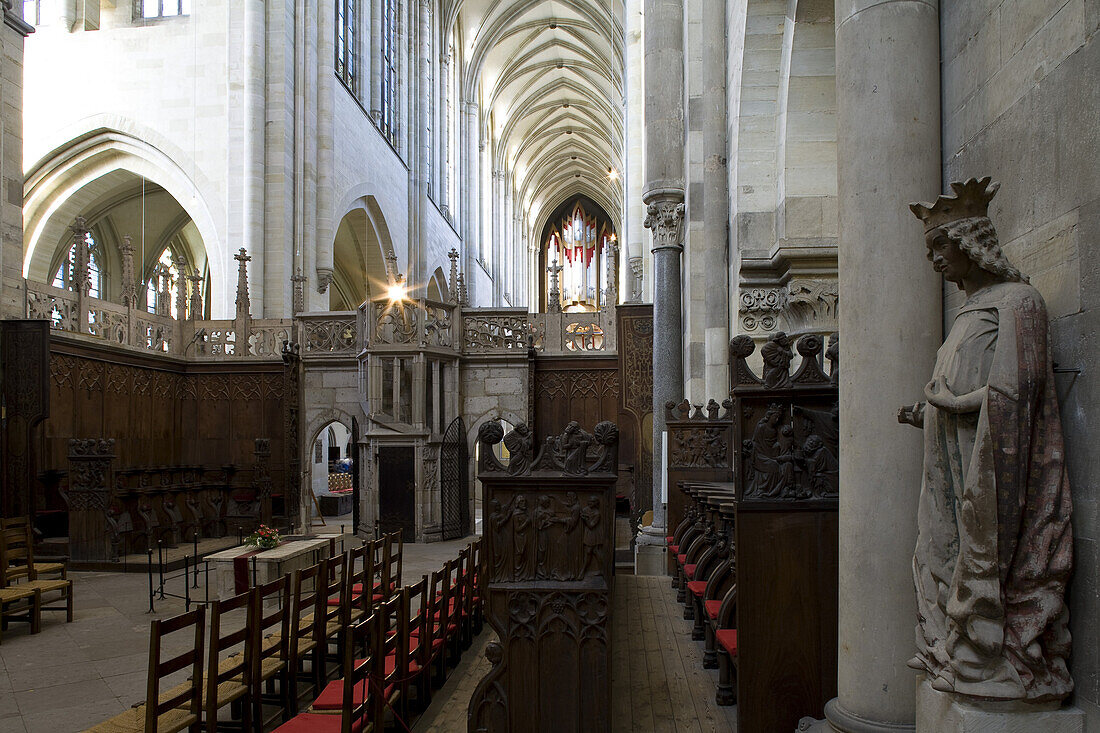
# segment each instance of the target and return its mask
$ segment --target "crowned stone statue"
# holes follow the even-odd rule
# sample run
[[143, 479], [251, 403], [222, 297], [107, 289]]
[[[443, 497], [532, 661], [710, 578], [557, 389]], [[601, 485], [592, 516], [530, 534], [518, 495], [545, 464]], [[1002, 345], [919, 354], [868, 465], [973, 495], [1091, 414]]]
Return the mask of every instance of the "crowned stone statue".
[[918, 512], [918, 537], [913, 563], [918, 609], [916, 635], [918, 652], [909, 665], [927, 673], [934, 689], [987, 700], [1052, 701], [1064, 699], [1074, 688], [1066, 664], [1071, 649], [1065, 593], [1072, 566], [1071, 502], [1043, 297], [1004, 256], [986, 209], [999, 187], [987, 178], [952, 184], [955, 196], [940, 196], [934, 204], [911, 204], [910, 209], [925, 223], [925, 238], [932, 267], [967, 295], [939, 352], [923, 401], [899, 411], [898, 420], [924, 429], [924, 467]]

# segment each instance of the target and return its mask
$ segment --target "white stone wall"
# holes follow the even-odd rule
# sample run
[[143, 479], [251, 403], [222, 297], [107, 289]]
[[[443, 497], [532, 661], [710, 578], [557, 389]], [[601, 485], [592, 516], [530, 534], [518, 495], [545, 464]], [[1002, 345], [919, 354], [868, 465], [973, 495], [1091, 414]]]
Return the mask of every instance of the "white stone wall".
[[[943, 182], [990, 175], [1002, 185], [989, 210], [1006, 254], [1043, 294], [1048, 306], [1054, 359], [1059, 366], [1082, 371], [1056, 374], [1074, 506], [1075, 571], [1070, 590], [1070, 614], [1073, 649], [1070, 668], [1075, 684], [1074, 703], [1088, 713], [1087, 730], [1100, 730], [1100, 604], [1100, 454], [1095, 449], [1100, 401], [1100, 381], [1095, 373], [1100, 331], [1100, 180], [1100, 62], [1100, 5], [1086, 0], [984, 0], [980, 2], [946, 2], [941, 4], [941, 39], [943, 71]], [[950, 322], [964, 298], [952, 285], [944, 292], [945, 318]], [[919, 223], [914, 220], [914, 246], [920, 246]]]

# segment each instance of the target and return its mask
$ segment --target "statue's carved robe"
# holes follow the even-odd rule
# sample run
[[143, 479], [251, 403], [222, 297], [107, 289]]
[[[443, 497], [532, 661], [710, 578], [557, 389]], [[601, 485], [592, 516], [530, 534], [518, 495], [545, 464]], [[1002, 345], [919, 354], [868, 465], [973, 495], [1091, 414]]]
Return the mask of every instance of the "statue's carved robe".
[[1072, 564], [1071, 500], [1064, 462], [1063, 438], [1048, 345], [1046, 308], [1038, 291], [1024, 283], [997, 283], [973, 295], [962, 308], [938, 354], [933, 378], [944, 377], [948, 391], [958, 397], [987, 386], [979, 412], [951, 414], [927, 404], [924, 415], [925, 463], [918, 515], [919, 534], [913, 563], [918, 605], [917, 656], [932, 674], [951, 684], [956, 692], [989, 699], [1049, 700], [1066, 698], [1073, 686], [1065, 663], [1070, 649], [1065, 591]]

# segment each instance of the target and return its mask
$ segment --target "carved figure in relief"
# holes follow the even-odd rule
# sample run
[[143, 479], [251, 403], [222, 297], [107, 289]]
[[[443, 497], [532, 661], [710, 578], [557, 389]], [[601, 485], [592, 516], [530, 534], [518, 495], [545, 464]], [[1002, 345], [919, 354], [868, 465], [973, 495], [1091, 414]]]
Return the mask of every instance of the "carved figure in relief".
[[791, 385], [790, 366], [794, 354], [790, 346], [790, 339], [784, 331], [777, 331], [761, 348], [761, 356], [763, 360], [763, 381], [766, 387], [775, 389]]
[[810, 434], [807, 438], [803, 447], [804, 458], [809, 479], [809, 487], [810, 495], [814, 498], [820, 498], [828, 496], [835, 496], [838, 492], [838, 485], [839, 465], [837, 460], [828, 449], [821, 437], [815, 434]]
[[549, 578], [549, 564], [550, 542], [549, 531], [555, 522], [550, 495], [539, 496], [533, 515], [533, 521], [536, 533], [536, 570], [535, 574], [537, 578]]
[[[560, 516], [557, 521], [562, 525], [564, 546], [570, 546], [569, 537], [577, 528], [581, 521], [582, 508], [576, 492], [567, 492], [564, 504], [565, 512], [564, 516]], [[555, 570], [555, 580], [566, 580], [580, 578], [584, 572], [584, 555], [574, 555], [571, 561], [566, 573]], [[565, 562], [561, 566], [566, 567]]]
[[750, 463], [751, 473], [745, 489], [745, 495], [757, 497], [761, 496], [765, 497], [775, 495], [782, 484], [782, 469], [778, 461], [778, 445], [779, 425], [783, 415], [782, 408], [777, 404], [772, 404], [768, 408], [764, 416], [757, 424], [752, 437], [752, 450]]
[[913, 564], [918, 609], [917, 654], [909, 664], [928, 673], [934, 689], [987, 699], [1037, 702], [1064, 699], [1074, 688], [1066, 664], [1071, 648], [1065, 594], [1072, 566], [1071, 498], [1048, 337], [1048, 321], [1043, 298], [1004, 256], [986, 210], [998, 187], [987, 178], [952, 184], [955, 196], [942, 196], [933, 204], [911, 204], [911, 209], [925, 223], [925, 243], [934, 269], [966, 292], [966, 298], [938, 352], [932, 376], [924, 391], [926, 402], [899, 411], [898, 419], [924, 429], [924, 469], [918, 509], [918, 537]]
[[520, 494], [514, 500], [514, 505], [512, 511], [513, 539], [513, 566], [515, 579], [530, 578], [532, 574], [529, 562], [529, 537], [531, 525], [531, 517], [528, 511], [526, 496]]
[[780, 468], [780, 480], [770, 496], [776, 496], [804, 498], [801, 491], [797, 485], [796, 477], [801, 459], [800, 451], [796, 445], [793, 426], [788, 424], [781, 427], [777, 443], [777, 452], [776, 459]]
[[588, 500], [587, 504], [581, 511], [581, 518], [584, 524], [583, 544], [584, 548], [584, 564], [580, 577], [587, 576], [591, 567], [596, 575], [602, 575], [603, 559], [603, 540], [599, 530], [601, 520], [600, 499], [597, 495], [591, 495]]
[[508, 537], [506, 530], [511, 518], [510, 508], [502, 506], [498, 500], [494, 498], [489, 501], [490, 508], [489, 525], [493, 534], [493, 577], [498, 579], [503, 577], [507, 564], [509, 544], [507, 541]]
[[576, 421], [569, 421], [563, 433], [556, 441], [555, 450], [563, 467], [564, 473], [577, 474], [587, 473], [586, 459], [588, 447], [593, 440], [593, 436], [584, 431]]
[[526, 424], [520, 423], [511, 431], [504, 436], [503, 441], [510, 454], [507, 470], [510, 475], [518, 475], [530, 471], [533, 457], [534, 435]]

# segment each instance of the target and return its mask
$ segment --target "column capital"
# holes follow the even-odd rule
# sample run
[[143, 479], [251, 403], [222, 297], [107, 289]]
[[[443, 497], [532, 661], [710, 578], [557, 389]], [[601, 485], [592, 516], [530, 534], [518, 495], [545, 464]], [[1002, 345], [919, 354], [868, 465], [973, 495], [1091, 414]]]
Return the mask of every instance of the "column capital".
[[647, 214], [643, 223], [644, 227], [651, 230], [653, 241], [652, 251], [671, 249], [682, 251], [683, 222], [686, 209], [682, 195], [678, 197], [672, 196], [667, 196], [659, 198], [651, 198], [647, 203]]

